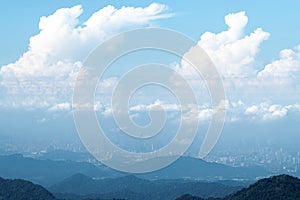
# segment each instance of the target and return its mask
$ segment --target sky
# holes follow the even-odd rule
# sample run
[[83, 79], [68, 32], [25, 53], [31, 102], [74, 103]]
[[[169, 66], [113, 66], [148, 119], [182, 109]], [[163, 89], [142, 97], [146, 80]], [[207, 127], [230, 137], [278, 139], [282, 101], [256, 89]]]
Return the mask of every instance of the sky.
[[[138, 28], [157, 27], [175, 30], [193, 39], [201, 46], [211, 59], [221, 75], [225, 89], [227, 114], [226, 123], [239, 123], [238, 128], [243, 128], [240, 124], [252, 122], [261, 127], [261, 123], [272, 123], [276, 124], [280, 121], [293, 120], [300, 116], [300, 29], [297, 23], [300, 19], [300, 2], [291, 0], [277, 2], [271, 1], [244, 1], [232, 0], [224, 2], [219, 0], [205, 1], [136, 1], [111, 1], [89, 0], [82, 2], [73, 0], [51, 1], [40, 1], [36, 0], [24, 1], [1, 1], [0, 8], [1, 31], [0, 62], [0, 106], [3, 124], [1, 134], [16, 134], [24, 129], [13, 127], [15, 123], [25, 127], [26, 132], [45, 132], [50, 123], [59, 126], [56, 131], [59, 135], [76, 132], [71, 120], [72, 94], [77, 74], [84, 60], [95, 47], [118, 33]], [[103, 118], [112, 115], [108, 104], [111, 92], [122, 74], [133, 65], [154, 61], [168, 65], [186, 78], [200, 98], [196, 117], [203, 121], [209, 120], [212, 113], [207, 94], [203, 94], [203, 83], [188, 64], [177, 58], [161, 53], [150, 52], [145, 56], [138, 53], [134, 56], [126, 58], [113, 65], [114, 69], [100, 83], [99, 96], [96, 97], [96, 109]], [[168, 94], [154, 88], [148, 88], [132, 100], [130, 109], [134, 116], [149, 110], [158, 104], [171, 113], [178, 112], [177, 102]], [[287, 131], [294, 131], [290, 123], [283, 123]], [[177, 113], [169, 117], [176, 121]], [[24, 120], [24, 115], [32, 119], [29, 121]], [[141, 114], [139, 120], [145, 123]], [[69, 121], [64, 125], [63, 120]], [[10, 113], [6, 118], [5, 113]]]
[[[278, 51], [284, 48], [293, 48], [298, 42], [297, 36], [300, 32], [295, 23], [299, 17], [298, 10], [299, 2], [291, 0], [274, 3], [268, 0], [263, 2], [257, 0], [251, 1], [245, 1], [231, 0], [224, 4], [221, 0], [205, 1], [199, 1], [193, 0], [188, 3], [168, 1], [157, 1], [155, 2], [169, 5], [170, 11], [177, 14], [174, 17], [158, 21], [160, 26], [174, 29], [188, 35], [197, 41], [204, 31], [219, 32], [226, 28], [223, 18], [226, 14], [245, 10], [250, 20], [245, 30], [250, 31], [254, 28], [258, 27], [262, 27], [273, 34], [268, 41], [263, 44], [264, 53], [263, 57], [267, 57], [267, 60], [271, 60], [278, 55]], [[113, 5], [117, 8], [124, 6], [140, 6], [144, 7], [154, 2], [151, 1], [136, 1], [136, 0], [124, 2], [114, 1], [88, 0], [83, 2], [74, 0], [70, 1], [66, 0], [58, 1], [47, 1], [41, 2], [37, 0], [31, 0], [27, 2], [14, 1], [1, 1], [1, 18], [2, 30], [0, 35], [2, 39], [0, 65], [7, 64], [16, 60], [27, 50], [28, 46], [29, 38], [39, 32], [38, 24], [41, 16], [47, 16], [51, 14], [56, 10], [63, 7], [69, 7], [80, 4], [84, 7], [84, 12], [80, 18], [83, 21], [89, 17], [92, 13], [108, 5]]]

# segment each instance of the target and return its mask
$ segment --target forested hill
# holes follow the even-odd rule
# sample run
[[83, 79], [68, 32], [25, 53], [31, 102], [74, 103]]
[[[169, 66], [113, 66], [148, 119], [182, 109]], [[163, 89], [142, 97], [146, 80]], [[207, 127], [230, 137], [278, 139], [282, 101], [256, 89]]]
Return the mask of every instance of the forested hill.
[[[300, 179], [287, 175], [278, 175], [280, 176], [275, 176], [268, 178], [262, 179], [251, 185], [247, 188], [241, 190], [224, 198], [211, 198], [208, 200], [300, 200]], [[178, 200], [202, 200], [202, 198], [186, 194], [176, 199]]]
[[31, 183], [31, 182], [19, 179], [12, 180], [0, 178], [0, 200], [55, 200], [55, 198], [52, 194], [42, 187], [42, 186]]
[[242, 200], [246, 199], [249, 200], [268, 200], [272, 199], [281, 200], [300, 200], [300, 179], [287, 175], [281, 175], [279, 176], [275, 176], [270, 178], [262, 179], [253, 184], [247, 188], [243, 189], [232, 195], [225, 198], [225, 200]]

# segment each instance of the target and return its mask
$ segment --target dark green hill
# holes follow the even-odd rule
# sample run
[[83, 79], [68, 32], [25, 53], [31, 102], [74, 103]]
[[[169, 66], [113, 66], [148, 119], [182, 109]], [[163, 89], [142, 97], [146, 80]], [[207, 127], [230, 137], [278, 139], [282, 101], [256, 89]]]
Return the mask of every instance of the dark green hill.
[[39, 185], [34, 184], [28, 181], [25, 181], [20, 179], [12, 180], [4, 179], [0, 178], [0, 200], [55, 200], [55, 197], [49, 192], [41, 186]]
[[225, 200], [245, 200], [243, 199], [252, 200], [300, 200], [300, 179], [287, 175], [281, 175], [277, 176], [274, 176], [270, 178], [262, 179], [253, 184], [247, 188], [243, 189], [232, 195], [225, 198]]
[[[268, 178], [262, 179], [251, 185], [247, 188], [243, 189], [224, 198], [214, 199], [217, 200], [300, 200], [300, 179], [287, 175], [278, 175], [280, 176], [275, 176]], [[188, 195], [183, 195], [175, 200], [201, 200], [201, 198], [196, 196]], [[210, 199], [213, 200], [213, 198]]]

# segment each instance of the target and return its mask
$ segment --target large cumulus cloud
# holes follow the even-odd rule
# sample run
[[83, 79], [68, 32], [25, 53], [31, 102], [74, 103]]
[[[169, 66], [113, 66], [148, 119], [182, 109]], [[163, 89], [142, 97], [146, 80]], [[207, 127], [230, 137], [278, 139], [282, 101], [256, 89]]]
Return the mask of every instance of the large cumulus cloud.
[[33, 106], [50, 107], [58, 103], [62, 103], [71, 99], [73, 85], [77, 72], [80, 67], [82, 62], [89, 52], [97, 46], [102, 41], [121, 31], [127, 30], [133, 28], [149, 26], [155, 20], [171, 16], [165, 12], [168, 8], [164, 5], [154, 3], [145, 8], [137, 7], [123, 7], [119, 9], [112, 6], [107, 6], [92, 14], [85, 22], [81, 23], [79, 18], [83, 11], [81, 4], [70, 8], [65, 8], [59, 9], [49, 16], [44, 16], [40, 18], [39, 26], [40, 32], [30, 38], [29, 46], [28, 50], [15, 62], [1, 67], [0, 74], [0, 83], [2, 92], [4, 91], [6, 98], [2, 98], [2, 104], [10, 104], [7, 106]]

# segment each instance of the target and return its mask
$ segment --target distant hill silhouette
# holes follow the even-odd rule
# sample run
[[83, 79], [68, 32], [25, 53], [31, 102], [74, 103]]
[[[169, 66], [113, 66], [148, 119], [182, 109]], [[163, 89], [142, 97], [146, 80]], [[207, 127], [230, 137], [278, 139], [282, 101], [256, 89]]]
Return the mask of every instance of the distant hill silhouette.
[[[9, 178], [21, 178], [46, 186], [52, 185], [59, 182], [64, 179], [78, 173], [84, 174], [90, 177], [101, 178], [107, 177], [114, 178], [128, 175], [128, 174], [119, 172], [111, 169], [103, 165], [97, 166], [90, 163], [64, 160], [55, 161], [51, 160], [40, 160], [24, 157], [20, 154], [14, 154], [16, 155], [0, 156], [0, 177]], [[204, 161], [200, 159], [189, 157], [182, 157], [171, 165], [163, 169], [151, 173], [143, 174], [137, 174], [136, 176], [143, 179], [179, 179], [202, 180], [208, 180], [212, 181], [236, 179], [254, 180], [257, 177], [265, 176], [270, 174], [263, 169], [256, 167], [247, 168], [245, 167], [232, 167], [221, 164]]]
[[34, 184], [28, 181], [18, 179], [14, 180], [12, 180], [4, 179], [0, 178], [0, 200], [55, 200], [55, 197], [49, 192], [41, 186], [39, 185]]
[[237, 179], [255, 180], [255, 178], [265, 176], [269, 174], [266, 170], [260, 167], [233, 167], [222, 164], [211, 162], [207, 162], [203, 160], [197, 158], [189, 157], [182, 157], [178, 159], [178, 160], [167, 167], [157, 171], [145, 174], [140, 175], [139, 177], [144, 178], [148, 178], [152, 179], [158, 177], [161, 179], [172, 179], [176, 178], [178, 179], [183, 178], [187, 179], [208, 180], [214, 181], [228, 179], [226, 180]]
[[93, 179], [81, 174], [77, 174], [64, 180], [63, 181], [48, 188], [50, 191], [60, 198], [65, 198], [72, 194], [83, 197], [100, 197], [106, 199], [121, 198], [133, 200], [163, 200], [174, 199], [179, 196], [188, 193], [205, 197], [223, 197], [241, 189], [243, 187], [224, 185], [219, 183], [215, 183], [195, 181], [173, 180], [164, 180], [152, 181], [141, 179], [131, 175], [113, 179], [109, 178], [105, 179]]
[[24, 157], [20, 154], [13, 154], [15, 155], [0, 156], [0, 177], [15, 179], [18, 178], [28, 180], [41, 185], [46, 186], [54, 184], [74, 174], [79, 173], [83, 173], [95, 177], [112, 176], [110, 170], [106, 171], [106, 167], [98, 167], [94, 165], [89, 163], [69, 161], [61, 161], [43, 160], [39, 160], [31, 158]]
[[36, 158], [40, 160], [44, 160], [65, 161], [69, 160], [67, 161], [83, 162], [88, 159], [92, 159], [94, 157], [87, 152], [76, 152], [64, 150], [54, 150], [46, 152], [45, 152], [38, 154], [40, 155], [35, 155], [35, 159]]
[[[251, 185], [247, 188], [245, 188], [224, 198], [210, 198], [211, 200], [215, 199], [216, 200], [300, 200], [300, 179], [287, 175], [278, 175], [280, 176], [275, 176], [268, 178], [262, 179]], [[175, 199], [178, 200], [202, 200], [202, 198], [187, 194]]]

